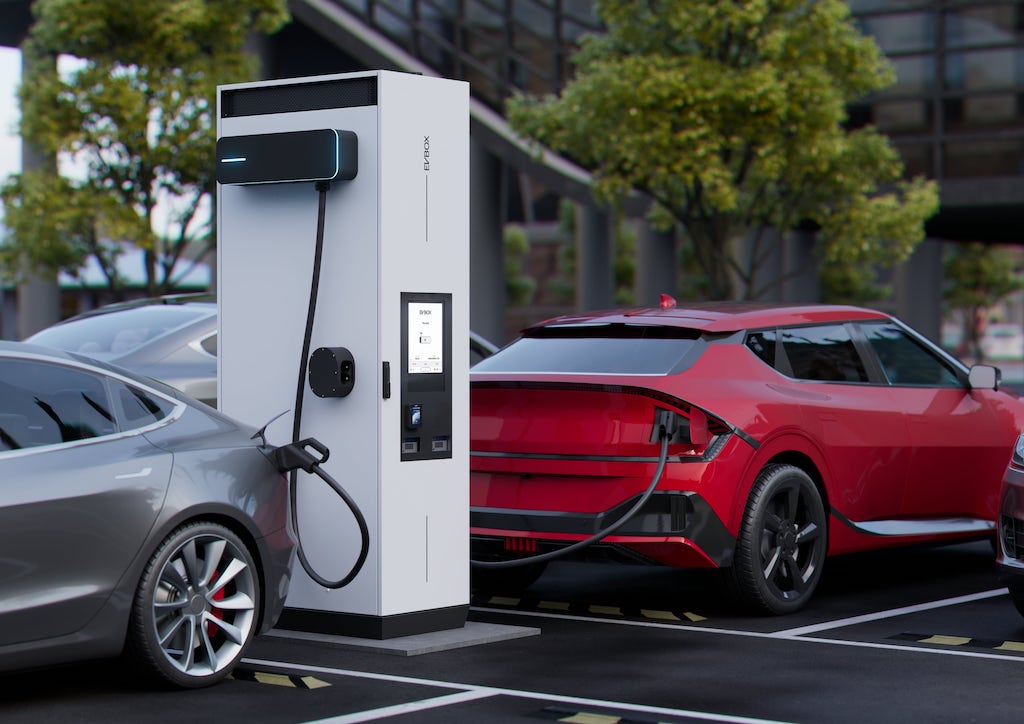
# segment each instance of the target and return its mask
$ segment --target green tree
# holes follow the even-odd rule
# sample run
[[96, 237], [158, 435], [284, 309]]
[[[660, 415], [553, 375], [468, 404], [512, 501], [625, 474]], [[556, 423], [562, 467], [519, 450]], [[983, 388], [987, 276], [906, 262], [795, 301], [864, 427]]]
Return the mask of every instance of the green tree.
[[1012, 293], [1024, 288], [1024, 283], [1016, 267], [1013, 257], [1007, 249], [978, 242], [956, 245], [944, 260], [944, 273], [946, 282], [944, 298], [949, 308], [963, 312], [964, 336], [961, 351], [980, 361], [983, 357], [981, 343], [982, 329], [988, 309]]
[[597, 10], [607, 32], [586, 37], [574, 59], [577, 73], [558, 96], [515, 96], [508, 104], [509, 120], [521, 135], [572, 158], [593, 171], [596, 199], [615, 204], [637, 191], [654, 200], [651, 221], [662, 230], [681, 223], [707, 281], [707, 295], [716, 298], [757, 298], [781, 280], [757, 277], [776, 236], [809, 222], [817, 226], [821, 263], [862, 268], [904, 260], [924, 236], [923, 222], [938, 209], [938, 192], [933, 183], [920, 178], [904, 181], [901, 159], [885, 137], [871, 128], [845, 129], [847, 104], [892, 83], [895, 75], [875, 43], [855, 29], [846, 4], [838, 0], [711, 0], [702, 3], [671, 0], [599, 0]]
[[[91, 253], [98, 259], [114, 291], [120, 286], [114, 264], [125, 243], [145, 251], [147, 291], [154, 295], [173, 288], [179, 263], [193, 243], [212, 248], [211, 201], [215, 186], [215, 97], [217, 85], [253, 79], [257, 69], [256, 58], [243, 48], [251, 32], [272, 32], [290, 20], [283, 0], [38, 0], [31, 5], [36, 18], [22, 51], [33, 59], [30, 76], [20, 89], [21, 135], [44, 153], [69, 159], [76, 172], [65, 177], [52, 173], [28, 173], [13, 177], [0, 191], [9, 232], [0, 250], [4, 274], [15, 278], [27, 272], [75, 271]], [[59, 54], [78, 58], [72, 69], [60, 73], [54, 60]], [[154, 213], [159, 207], [171, 210], [168, 223], [159, 225]]]

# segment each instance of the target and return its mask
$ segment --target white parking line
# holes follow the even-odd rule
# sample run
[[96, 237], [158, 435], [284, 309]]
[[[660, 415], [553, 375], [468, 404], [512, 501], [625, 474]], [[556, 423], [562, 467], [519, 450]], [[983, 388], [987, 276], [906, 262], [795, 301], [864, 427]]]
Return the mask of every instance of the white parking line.
[[868, 614], [779, 631], [771, 636], [782, 638], [790, 638], [837, 628], [841, 628], [867, 622], [886, 619], [933, 609], [953, 606], [965, 603], [997, 597], [1008, 594], [1008, 589], [1002, 588], [983, 592], [934, 601], [928, 603], [909, 606]]
[[428, 699], [370, 710], [316, 720], [306, 724], [350, 724], [369, 721], [452, 705], [474, 700], [496, 696], [493, 692], [478, 690], [472, 690]]
[[1024, 663], [1024, 656], [999, 654], [980, 651], [968, 651], [945, 648], [931, 648], [905, 645], [811, 637], [805, 634], [876, 620], [895, 617], [911, 613], [956, 605], [967, 602], [996, 597], [1007, 594], [1006, 588], [989, 591], [870, 614], [827, 622], [810, 626], [771, 632], [759, 632], [691, 625], [592, 617], [544, 612], [524, 611], [496, 608], [471, 607], [472, 610], [535, 618], [547, 618], [612, 625], [675, 630], [681, 632], [694, 632], [730, 636], [801, 642], [838, 646], [920, 653], [943, 656], [954, 656]]
[[604, 708], [662, 716], [687, 717], [701, 721], [722, 722], [732, 724], [788, 724], [778, 720], [734, 716], [705, 712], [643, 705], [632, 703], [558, 695], [549, 693], [501, 688], [417, 678], [310, 665], [300, 665], [284, 662], [253, 659], [242, 659], [248, 666], [270, 667], [299, 672], [343, 676], [460, 690], [465, 696], [459, 694], [432, 698], [413, 703], [355, 713], [338, 717], [318, 720], [322, 723], [360, 722], [418, 710], [401, 708], [406, 706], [428, 708], [499, 695], [549, 702]]

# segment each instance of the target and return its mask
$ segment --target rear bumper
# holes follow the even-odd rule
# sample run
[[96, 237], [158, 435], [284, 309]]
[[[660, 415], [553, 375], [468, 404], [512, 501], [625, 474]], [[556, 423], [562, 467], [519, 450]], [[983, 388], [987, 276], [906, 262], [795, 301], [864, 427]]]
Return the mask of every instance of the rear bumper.
[[[736, 541], [709, 504], [698, 494], [685, 491], [656, 491], [638, 514], [609, 536], [577, 553], [571, 554], [574, 559], [595, 559], [689, 567], [724, 567], [731, 564]], [[621, 519], [640, 497], [635, 496], [608, 510], [594, 514], [588, 513], [471, 507], [470, 514], [472, 558], [476, 560], [506, 560], [562, 548], [599, 533]]]

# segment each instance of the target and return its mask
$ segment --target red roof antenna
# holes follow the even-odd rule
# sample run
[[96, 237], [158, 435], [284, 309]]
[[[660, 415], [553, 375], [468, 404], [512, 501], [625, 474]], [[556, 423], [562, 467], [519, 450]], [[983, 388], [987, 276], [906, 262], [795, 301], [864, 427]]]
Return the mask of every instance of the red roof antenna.
[[660, 309], [671, 309], [676, 307], [677, 303], [676, 299], [670, 295], [662, 293], [660, 296]]

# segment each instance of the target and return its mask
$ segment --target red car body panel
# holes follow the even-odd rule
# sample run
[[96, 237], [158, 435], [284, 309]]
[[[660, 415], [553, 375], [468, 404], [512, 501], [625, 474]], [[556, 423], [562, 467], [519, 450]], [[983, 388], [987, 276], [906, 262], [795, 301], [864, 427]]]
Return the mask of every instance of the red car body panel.
[[[657, 409], [667, 409], [689, 419], [692, 429], [709, 429], [710, 444], [672, 444], [658, 492], [679, 494], [670, 503], [712, 523], [691, 534], [619, 531], [603, 540], [659, 564], [687, 566], [728, 566], [755, 478], [771, 463], [786, 462], [807, 471], [819, 488], [828, 517], [828, 553], [835, 554], [912, 542], [935, 541], [991, 534], [992, 528], [920, 525], [933, 520], [995, 521], [999, 484], [1018, 431], [1024, 426], [1024, 405], [1005, 391], [967, 388], [965, 367], [954, 361], [963, 386], [938, 388], [880, 383], [881, 364], [867, 361], [871, 383], [798, 379], [775, 370], [744, 344], [743, 331], [858, 321], [893, 323], [889, 316], [872, 310], [839, 306], [782, 307], [769, 305], [708, 304], [688, 309], [629, 310], [568, 316], [543, 323], [524, 333], [602, 325], [642, 325], [687, 328], [708, 342], [685, 369], [667, 374], [610, 374], [501, 370], [485, 364], [471, 371], [471, 532], [474, 537], [570, 542], [583, 539], [601, 525], [601, 516], [643, 493], [656, 469], [659, 446], [654, 432]], [[515, 557], [518, 543], [505, 545], [509, 557]], [[709, 534], [711, 549], [698, 537]], [[589, 521], [574, 530], [573, 520]]]

